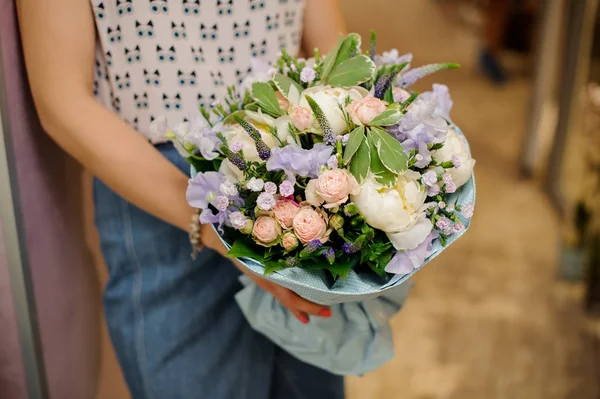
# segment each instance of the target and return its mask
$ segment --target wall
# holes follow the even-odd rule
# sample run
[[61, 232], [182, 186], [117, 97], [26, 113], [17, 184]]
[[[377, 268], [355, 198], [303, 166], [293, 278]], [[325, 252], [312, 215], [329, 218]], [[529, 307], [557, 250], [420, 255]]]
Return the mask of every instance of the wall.
[[[81, 188], [81, 168], [67, 156], [42, 132], [32, 106], [23, 66], [13, 0], [0, 0], [0, 48], [5, 78], [4, 87], [8, 101], [8, 109], [2, 117], [8, 120], [12, 137], [14, 157], [29, 260], [34, 288], [47, 376], [51, 399], [85, 399], [94, 397], [98, 362], [99, 309], [97, 276], [84, 244], [83, 236]], [[6, 338], [2, 330], [0, 347], [11, 350], [10, 358], [3, 360], [0, 381], [11, 375], [10, 370], [20, 369], [19, 357], [13, 353], [16, 346], [15, 338]], [[6, 290], [2, 289], [1, 314], [9, 319], [8, 329], [14, 317], [7, 309], [11, 306]], [[5, 283], [5, 263], [0, 255], [0, 289]], [[2, 398], [18, 399], [20, 396], [4, 396], [0, 394]], [[9, 337], [14, 337], [14, 331], [9, 331]], [[0, 328], [6, 328], [3, 322]]]

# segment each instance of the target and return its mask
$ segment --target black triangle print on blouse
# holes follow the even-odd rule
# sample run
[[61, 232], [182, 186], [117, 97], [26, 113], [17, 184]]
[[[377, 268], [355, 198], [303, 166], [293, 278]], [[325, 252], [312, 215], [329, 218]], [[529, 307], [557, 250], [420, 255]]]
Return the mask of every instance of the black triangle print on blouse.
[[135, 23], [136, 33], [137, 37], [142, 38], [155, 38], [154, 25], [151, 19], [146, 24], [139, 22], [141, 21], [136, 20]]
[[250, 11], [254, 11], [261, 10], [265, 8], [265, 0], [248, 0], [249, 2], [249, 7]]
[[232, 15], [234, 7], [233, 6], [233, 0], [216, 0], [217, 10], [217, 15], [221, 16]]
[[157, 87], [161, 85], [161, 79], [160, 70], [156, 69], [152, 72], [147, 71], [149, 70], [143, 69], [143, 75], [146, 85], [151, 86], [155, 86]]
[[133, 1], [131, 0], [116, 0], [117, 14], [121, 17], [133, 13]]
[[218, 25], [214, 24], [210, 27], [206, 26], [205, 24], [201, 23], [200, 26], [200, 35], [202, 39], [207, 40], [216, 40], [218, 36]]
[[182, 5], [184, 14], [190, 16], [196, 16], [200, 14], [200, 0], [183, 0]]
[[125, 58], [127, 63], [130, 64], [137, 63], [141, 62], [142, 57], [141, 56], [140, 47], [141, 46], [137, 45], [133, 48], [129, 48], [125, 47], [124, 52]]
[[186, 30], [184, 22], [178, 23], [177, 23], [173, 21], [171, 23], [171, 27], [172, 35], [174, 39], [183, 39], [187, 38]]
[[179, 85], [184, 86], [189, 86], [193, 87], [196, 86], [197, 79], [196, 74], [197, 73], [193, 70], [187, 73], [184, 72], [180, 70], [178, 70], [177, 75], [177, 77]]
[[149, 0], [149, 4], [151, 12], [157, 14], [167, 14], [169, 10], [168, 4], [167, 0]]
[[161, 62], [172, 62], [170, 63], [176, 62], [177, 59], [175, 46], [172, 46], [167, 49], [163, 49], [161, 46], [157, 45], [156, 48], [157, 59]]
[[248, 37], [250, 33], [250, 24], [251, 26], [250, 20], [246, 20], [245, 22], [241, 23], [234, 22], [233, 25], [234, 38], [238, 39], [236, 38]]
[[196, 48], [193, 45], [191, 48], [191, 52], [193, 60], [196, 63], [204, 63], [205, 61], [203, 50], [201, 46]]

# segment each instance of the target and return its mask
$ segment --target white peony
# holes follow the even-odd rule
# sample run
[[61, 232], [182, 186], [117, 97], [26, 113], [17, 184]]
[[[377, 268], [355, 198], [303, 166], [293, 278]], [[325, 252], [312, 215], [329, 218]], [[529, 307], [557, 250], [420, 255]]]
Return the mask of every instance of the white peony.
[[438, 162], [451, 162], [454, 156], [459, 160], [459, 167], [447, 169], [447, 171], [451, 176], [457, 188], [468, 182], [472, 175], [475, 161], [471, 156], [466, 139], [461, 135], [451, 126], [448, 131], [444, 145], [441, 149], [433, 152], [432, 155]]
[[356, 204], [359, 212], [370, 226], [385, 232], [396, 250], [412, 250], [422, 243], [432, 230], [433, 226], [425, 213], [427, 206], [425, 202], [427, 195], [418, 182], [405, 176], [399, 176], [396, 185], [392, 188], [388, 188], [378, 183], [372, 175], [363, 182], [359, 194], [351, 196], [351, 201]]
[[368, 91], [361, 87], [346, 88], [326, 86], [314, 86], [303, 91], [298, 105], [310, 108], [306, 98], [307, 95], [313, 98], [323, 111], [326, 118], [331, 126], [333, 131], [336, 136], [346, 132], [347, 128], [340, 106], [345, 106], [346, 97], [350, 97], [351, 101], [355, 100], [359, 101], [368, 95]]

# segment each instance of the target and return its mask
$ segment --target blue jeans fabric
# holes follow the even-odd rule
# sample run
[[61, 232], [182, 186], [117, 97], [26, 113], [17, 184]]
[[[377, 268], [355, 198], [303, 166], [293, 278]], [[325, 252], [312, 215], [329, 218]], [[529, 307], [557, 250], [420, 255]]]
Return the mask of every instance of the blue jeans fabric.
[[[95, 219], [110, 277], [103, 294], [104, 308], [111, 338], [133, 399], [313, 399], [317, 398], [340, 399], [344, 398], [342, 378], [301, 362], [285, 352], [250, 327], [234, 300], [234, 296], [242, 287], [238, 280], [239, 272], [229, 261], [209, 250], [203, 250], [194, 261], [190, 256], [191, 248], [186, 233], [148, 214], [121, 198], [97, 179], [94, 185], [96, 208]], [[157, 147], [162, 154], [188, 174], [188, 165], [169, 143]]]

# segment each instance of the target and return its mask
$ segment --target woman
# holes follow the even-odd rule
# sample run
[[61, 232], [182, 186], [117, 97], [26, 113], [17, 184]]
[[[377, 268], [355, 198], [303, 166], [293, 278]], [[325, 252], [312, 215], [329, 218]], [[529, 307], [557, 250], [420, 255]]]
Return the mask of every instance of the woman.
[[[56, 142], [100, 179], [95, 183], [96, 221], [110, 277], [104, 293], [104, 306], [111, 336], [130, 391], [135, 399], [160, 398], [258, 399], [277, 398], [343, 398], [343, 379], [297, 361], [249, 328], [233, 298], [239, 288], [239, 271], [221, 256], [226, 251], [210, 228], [201, 230], [201, 239], [206, 249], [192, 262], [187, 231], [195, 211], [186, 204], [187, 167], [170, 144], [150, 133], [150, 121], [165, 115], [173, 124], [222, 95], [227, 85], [238, 83], [248, 72], [252, 57], [275, 58], [280, 46], [297, 53], [301, 41], [304, 49], [320, 48], [322, 52], [329, 51], [344, 28], [336, 0], [58, 0], [48, 1], [18, 0], [18, 6], [25, 59], [36, 108], [45, 130]], [[298, 297], [293, 292], [251, 275], [258, 285], [273, 294], [297, 317], [307, 323], [309, 315], [329, 316], [329, 310]]]

